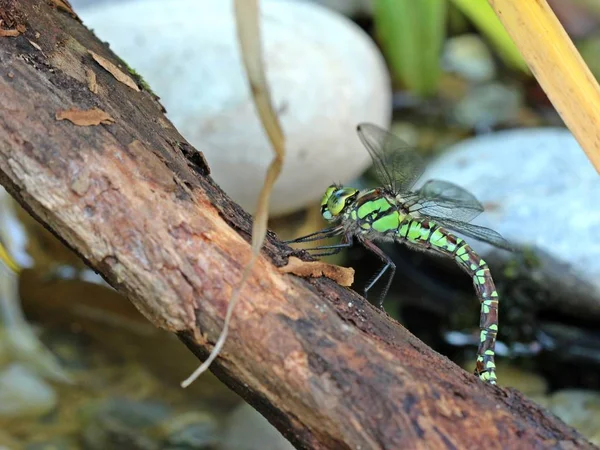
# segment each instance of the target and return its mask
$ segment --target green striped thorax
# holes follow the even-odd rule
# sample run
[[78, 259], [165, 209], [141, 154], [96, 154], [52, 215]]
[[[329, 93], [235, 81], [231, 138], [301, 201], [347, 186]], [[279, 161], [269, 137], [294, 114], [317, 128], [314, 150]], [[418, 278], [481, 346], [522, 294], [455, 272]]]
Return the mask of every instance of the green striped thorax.
[[337, 185], [330, 185], [327, 189], [321, 201], [321, 211], [323, 218], [327, 221], [332, 222], [340, 218], [345, 209], [352, 205], [358, 196], [359, 190], [349, 187], [345, 187]]

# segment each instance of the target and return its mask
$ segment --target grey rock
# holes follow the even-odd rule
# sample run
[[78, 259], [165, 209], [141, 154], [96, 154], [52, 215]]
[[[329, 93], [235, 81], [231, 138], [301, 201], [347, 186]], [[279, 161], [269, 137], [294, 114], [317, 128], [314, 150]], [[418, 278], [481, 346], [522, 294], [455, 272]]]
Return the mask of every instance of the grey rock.
[[[493, 228], [514, 244], [532, 248], [540, 257], [542, 267], [538, 272], [540, 285], [546, 285], [553, 295], [561, 297], [570, 311], [579, 308], [600, 317], [600, 242], [598, 235], [600, 228], [600, 178], [575, 139], [566, 129], [556, 128], [520, 129], [495, 133], [465, 141], [450, 148], [429, 167], [422, 180], [437, 178], [453, 182], [471, 191], [486, 208], [486, 212], [474, 220], [473, 223]], [[469, 239], [476, 252], [485, 253], [491, 250], [490, 246]], [[510, 258], [512, 253], [498, 252], [504, 258]]]
[[494, 126], [512, 121], [517, 118], [522, 102], [522, 96], [519, 90], [515, 87], [509, 86], [496, 82], [490, 83], [473, 87], [461, 101], [456, 104], [453, 112], [454, 118], [460, 125], [481, 130], [487, 129]]

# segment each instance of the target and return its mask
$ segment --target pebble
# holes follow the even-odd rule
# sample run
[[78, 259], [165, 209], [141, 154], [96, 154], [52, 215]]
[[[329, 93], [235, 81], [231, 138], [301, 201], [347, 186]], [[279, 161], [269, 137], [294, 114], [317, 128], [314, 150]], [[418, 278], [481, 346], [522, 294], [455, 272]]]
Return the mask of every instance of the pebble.
[[476, 86], [468, 91], [467, 95], [454, 106], [453, 113], [453, 118], [457, 121], [459, 125], [482, 131], [486, 131], [492, 127], [516, 120], [518, 116], [523, 100], [522, 95], [517, 88], [497, 82], [493, 82]]
[[[146, 80], [166, 108], [168, 117], [188, 140], [205, 155], [215, 180], [233, 199], [250, 212], [254, 211], [266, 170], [273, 154], [255, 110], [239, 51], [231, 0], [176, 0], [167, 5], [161, 0], [141, 0], [81, 9], [79, 13], [85, 24], [89, 27]], [[357, 137], [355, 129], [358, 122], [369, 121], [387, 128], [391, 115], [391, 94], [390, 79], [383, 57], [370, 37], [354, 23], [333, 11], [311, 3], [274, 0], [264, 0], [260, 2], [265, 60], [274, 105], [279, 114], [286, 138], [286, 161], [271, 198], [271, 215], [282, 215], [296, 211], [320, 199], [326, 187], [333, 182], [347, 183], [362, 173], [370, 164], [370, 158]]]
[[53, 410], [57, 404], [57, 397], [53, 389], [39, 377], [34, 373], [23, 366], [15, 363], [4, 368], [0, 373], [0, 416], [13, 418], [18, 417], [39, 417]]
[[445, 43], [442, 58], [443, 66], [446, 71], [453, 72], [467, 80], [473, 82], [485, 82], [494, 79], [496, 75], [496, 69], [494, 60], [488, 47], [478, 34], [465, 34], [450, 38]]

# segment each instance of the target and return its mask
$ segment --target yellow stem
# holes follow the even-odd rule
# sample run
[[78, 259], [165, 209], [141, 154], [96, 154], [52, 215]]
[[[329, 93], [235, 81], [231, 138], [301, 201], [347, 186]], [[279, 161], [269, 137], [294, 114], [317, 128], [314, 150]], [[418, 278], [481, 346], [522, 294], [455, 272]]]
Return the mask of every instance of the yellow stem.
[[509, 34], [513, 39], [536, 78], [554, 106], [589, 158], [596, 170], [600, 173], [600, 89], [595, 79], [551, 9], [545, 0], [488, 0]]

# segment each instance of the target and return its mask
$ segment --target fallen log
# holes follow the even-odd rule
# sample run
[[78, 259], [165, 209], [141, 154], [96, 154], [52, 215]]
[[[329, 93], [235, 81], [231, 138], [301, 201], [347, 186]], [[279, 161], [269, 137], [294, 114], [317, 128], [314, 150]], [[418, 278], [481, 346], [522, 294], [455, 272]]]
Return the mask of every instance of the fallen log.
[[[16, 31], [0, 36], [0, 182], [24, 207], [123, 294], [155, 325], [175, 333], [201, 360], [207, 356], [221, 330], [229, 298], [250, 255], [251, 218], [233, 203], [210, 178], [207, 164], [166, 119], [161, 105], [110, 51], [83, 26], [63, 0], [0, 0], [2, 27]], [[242, 291], [224, 351], [212, 367], [215, 374], [263, 414], [299, 449], [559, 448], [594, 448], [578, 433], [516, 391], [486, 385], [428, 347], [352, 291], [323, 278], [305, 280], [278, 270], [286, 262], [289, 249], [270, 234], [256, 267]]]

